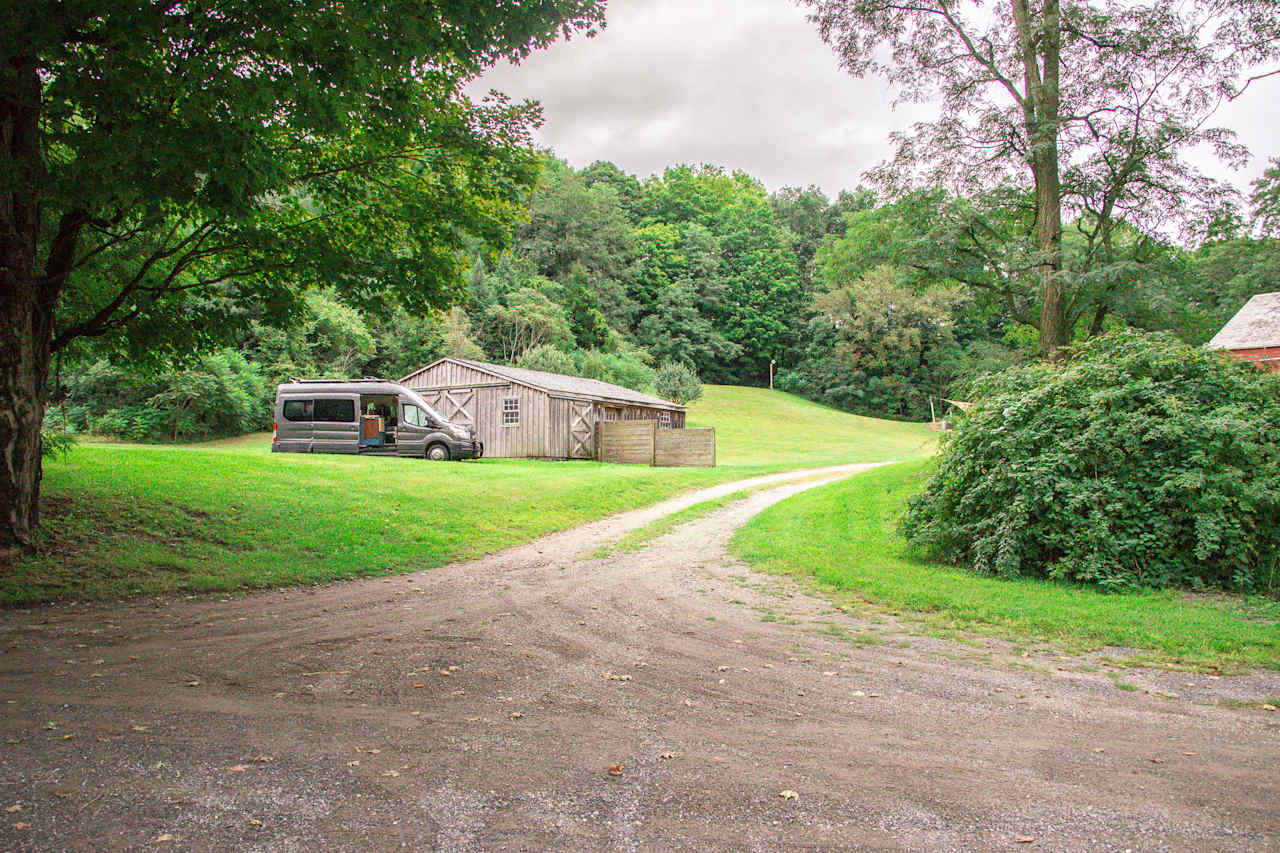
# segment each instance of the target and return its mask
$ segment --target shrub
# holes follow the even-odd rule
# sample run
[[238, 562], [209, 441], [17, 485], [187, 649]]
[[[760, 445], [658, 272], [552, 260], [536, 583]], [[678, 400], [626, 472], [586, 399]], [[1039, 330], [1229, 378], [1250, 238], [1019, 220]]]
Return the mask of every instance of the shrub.
[[936, 469], [924, 491], [909, 503], [902, 525], [908, 540], [932, 556], [1001, 576], [1043, 576], [1119, 589], [1181, 585], [1250, 589], [1273, 588], [1280, 549], [1280, 380], [1222, 355], [1189, 347], [1168, 336], [1119, 331], [1082, 345], [1063, 366], [1037, 365], [1011, 369], [976, 382], [974, 406], [945, 445]]
[[681, 405], [700, 398], [703, 392], [699, 378], [692, 368], [682, 363], [665, 363], [657, 372], [654, 382], [656, 390], [659, 396]]

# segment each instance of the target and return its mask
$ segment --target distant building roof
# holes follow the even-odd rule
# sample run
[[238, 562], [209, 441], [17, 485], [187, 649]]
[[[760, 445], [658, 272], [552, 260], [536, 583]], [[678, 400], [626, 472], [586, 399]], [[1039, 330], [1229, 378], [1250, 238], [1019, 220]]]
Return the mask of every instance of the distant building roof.
[[1280, 292], [1255, 294], [1206, 346], [1210, 349], [1225, 350], [1238, 350], [1280, 346]]
[[422, 372], [440, 361], [449, 361], [491, 374], [520, 384], [534, 387], [554, 394], [628, 403], [684, 411], [685, 407], [667, 400], [644, 394], [625, 387], [598, 380], [515, 367], [479, 362], [448, 356], [408, 376], [403, 380]]

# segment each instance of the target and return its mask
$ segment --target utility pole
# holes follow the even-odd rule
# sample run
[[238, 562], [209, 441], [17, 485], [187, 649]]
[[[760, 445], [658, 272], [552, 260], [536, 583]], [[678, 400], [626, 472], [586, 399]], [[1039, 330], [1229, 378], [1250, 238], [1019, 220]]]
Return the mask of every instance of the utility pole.
[[774, 368], [776, 364], [776, 359], [770, 359], [769, 386], [770, 390], [774, 390]]

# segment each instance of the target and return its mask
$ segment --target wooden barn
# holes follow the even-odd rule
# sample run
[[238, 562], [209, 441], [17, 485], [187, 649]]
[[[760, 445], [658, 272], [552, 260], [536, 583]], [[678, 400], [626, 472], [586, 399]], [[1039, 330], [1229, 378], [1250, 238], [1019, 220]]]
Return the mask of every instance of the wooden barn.
[[444, 417], [473, 429], [484, 444], [486, 457], [570, 458], [595, 459], [598, 421], [656, 421], [659, 428], [681, 429], [685, 426], [686, 407], [598, 380], [446, 357], [401, 378], [399, 383], [415, 390]]
[[1224, 350], [1232, 357], [1253, 362], [1261, 368], [1280, 373], [1280, 292], [1255, 294], [1206, 346], [1210, 349]]

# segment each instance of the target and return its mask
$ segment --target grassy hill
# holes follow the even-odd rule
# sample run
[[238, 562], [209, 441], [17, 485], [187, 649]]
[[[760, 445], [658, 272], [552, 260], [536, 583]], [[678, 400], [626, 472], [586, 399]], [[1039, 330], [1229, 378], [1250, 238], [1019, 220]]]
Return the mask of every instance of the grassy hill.
[[720, 465], [714, 469], [667, 469], [594, 463], [487, 459], [472, 463], [433, 463], [411, 459], [270, 453], [269, 436], [259, 435], [197, 445], [84, 444], [46, 466], [44, 519], [48, 542], [39, 552], [0, 569], [0, 604], [65, 597], [86, 598], [308, 583], [426, 568], [487, 553], [612, 513], [649, 504], [687, 490], [772, 471], [858, 461], [911, 458], [932, 452], [933, 435], [919, 425], [855, 417], [768, 390], [712, 386], [692, 410], [691, 425], [716, 427]]
[[723, 465], [814, 466], [864, 461], [906, 460], [934, 454], [938, 435], [923, 424], [899, 422], [851, 415], [790, 394], [758, 388], [704, 385], [704, 397], [690, 405], [688, 427], [716, 427], [718, 462]]

